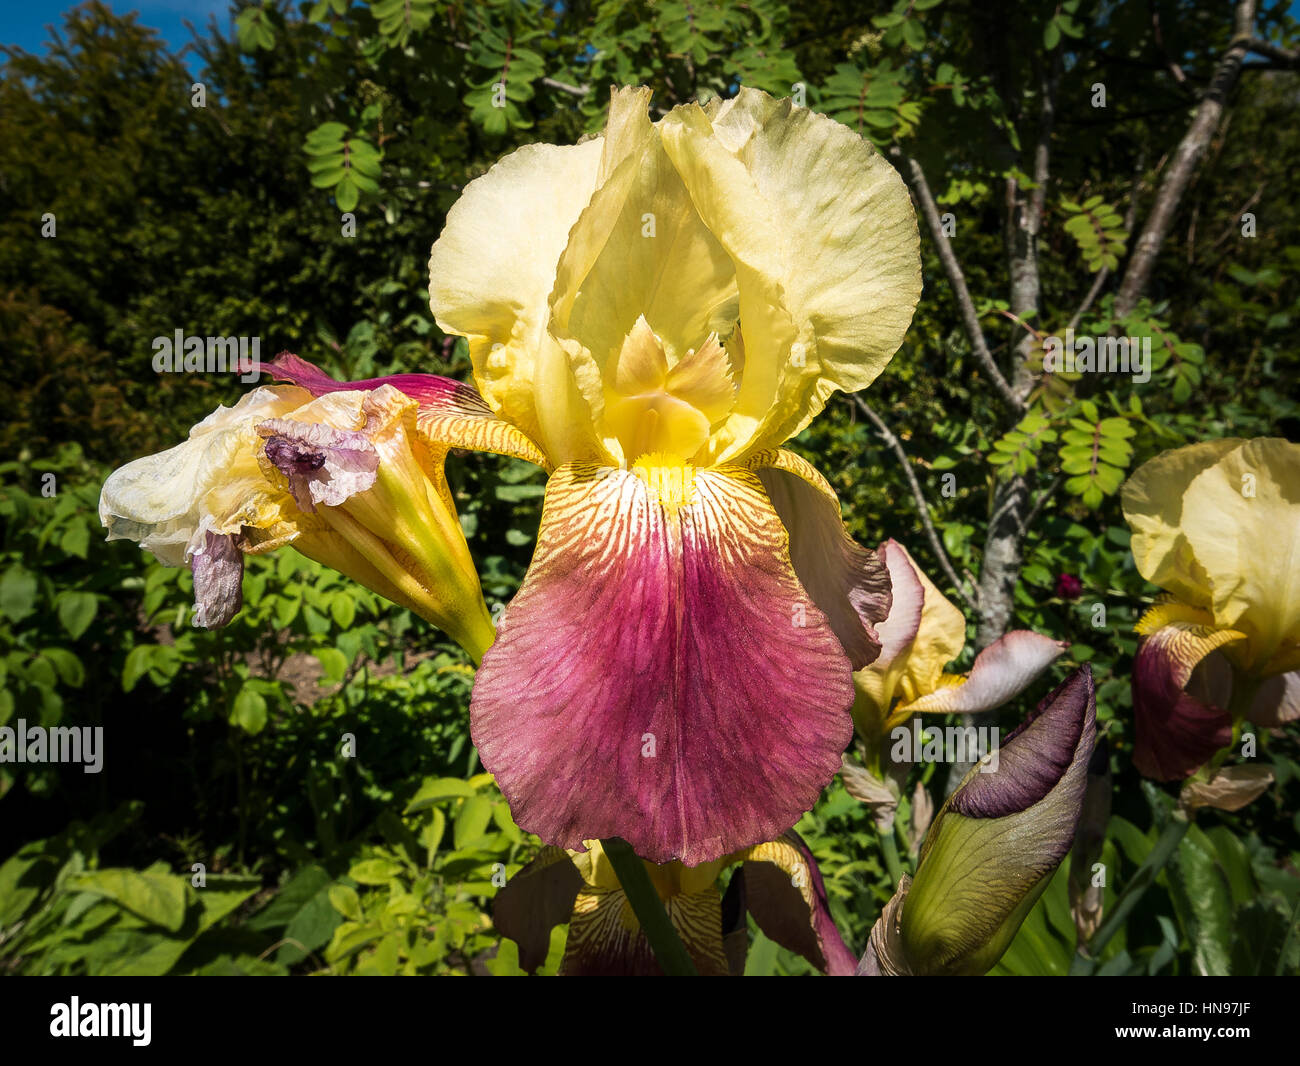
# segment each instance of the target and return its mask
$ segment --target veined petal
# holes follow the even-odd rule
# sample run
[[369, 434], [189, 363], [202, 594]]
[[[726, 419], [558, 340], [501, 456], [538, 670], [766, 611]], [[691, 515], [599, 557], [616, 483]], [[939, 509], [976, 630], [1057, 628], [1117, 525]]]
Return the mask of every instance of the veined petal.
[[887, 618], [877, 624], [876, 631], [881, 643], [881, 653], [876, 661], [854, 675], [856, 693], [853, 715], [860, 736], [872, 747], [884, 734], [898, 685], [906, 673], [909, 653], [920, 629], [925, 600], [925, 587], [913, 562], [904, 548], [892, 539], [881, 543], [878, 552], [889, 576], [891, 589], [891, 607]]
[[604, 139], [597, 138], [576, 146], [526, 145], [505, 157], [481, 177], [469, 183], [447, 217], [447, 222], [430, 255], [430, 300], [435, 319], [444, 331], [467, 337], [477, 383], [490, 408], [543, 447], [554, 461], [602, 456], [592, 420], [599, 407], [598, 375], [580, 375], [548, 333], [549, 297], [569, 234], [596, 188]]
[[[279, 418], [257, 424], [256, 432], [266, 440], [260, 460], [267, 479], [293, 494], [302, 507], [295, 547], [412, 609], [447, 632], [477, 661], [495, 636], [470, 554], [440, 469], [416, 431], [417, 402], [391, 385], [383, 385], [368, 391], [330, 391]], [[317, 514], [334, 536], [323, 540], [313, 534], [317, 527], [302, 520]], [[377, 585], [368, 580], [376, 569], [384, 579]]]
[[[561, 973], [566, 976], [661, 976], [662, 971], [625, 894], [621, 889], [585, 886], [579, 893], [574, 908]], [[664, 909], [701, 976], [726, 976], [729, 971], [723, 948], [720, 899], [716, 890], [711, 887], [702, 892], [677, 894], [663, 900]]]
[[677, 108], [660, 123], [664, 147], [688, 189], [701, 217], [735, 262], [740, 318], [746, 337], [745, 369], [728, 431], [719, 435], [716, 462], [733, 461], [752, 451], [782, 443], [808, 423], [836, 388], [855, 392], [877, 376], [901, 344], [921, 291], [919, 240], [911, 199], [900, 177], [872, 145], [832, 119], [743, 87], [737, 97], [710, 114], [696, 104]]
[[1131, 547], [1138, 571], [1149, 581], [1192, 605], [1209, 606], [1209, 579], [1196, 560], [1182, 528], [1185, 491], [1196, 475], [1212, 466], [1225, 455], [1243, 443], [1240, 438], [1207, 441], [1161, 453], [1140, 467], [1125, 483], [1121, 496], [1125, 517], [1133, 532]]
[[1183, 497], [1181, 532], [1208, 578], [1215, 625], [1248, 633], [1248, 640], [1227, 654], [1242, 668], [1260, 677], [1300, 666], [1300, 446], [1274, 437], [1243, 442], [1193, 478]]
[[826, 616], [856, 671], [875, 661], [880, 652], [880, 639], [874, 626], [885, 621], [891, 610], [889, 574], [876, 553], [855, 542], [843, 525], [838, 498], [829, 484], [807, 461], [791, 452], [780, 450], [756, 454], [745, 466], [757, 473], [790, 538], [790, 556], [797, 578]]
[[[911, 569], [922, 589], [920, 622], [911, 643], [901, 655], [902, 673], [897, 672], [898, 657], [891, 665], [890, 670], [897, 675], [896, 694], [905, 705], [944, 686], [944, 667], [960, 655], [966, 641], [966, 621], [960, 610], [942, 594], [901, 544], [891, 540], [886, 542], [886, 564], [893, 574], [895, 556], [900, 556]], [[906, 719], [911, 714], [896, 707], [890, 716], [890, 724]], [[908, 630], [914, 605], [907, 602], [904, 628]]]
[[1267, 728], [1277, 728], [1289, 722], [1300, 719], [1300, 671], [1292, 671], [1266, 679], [1260, 686], [1247, 717], [1254, 724]]
[[237, 614], [242, 605], [243, 555], [233, 536], [216, 534], [208, 529], [202, 550], [196, 551], [191, 556], [195, 601], [193, 624], [198, 627], [217, 628], [224, 626]]
[[1229, 811], [1237, 811], [1252, 802], [1271, 786], [1275, 778], [1272, 768], [1260, 765], [1243, 764], [1221, 768], [1205, 780], [1198, 774], [1187, 780], [1181, 789], [1179, 803], [1183, 810], [1192, 813], [1203, 806]]
[[287, 479], [289, 491], [300, 509], [312, 513], [318, 504], [338, 506], [357, 493], [369, 489], [375, 482], [379, 460], [377, 451], [362, 432], [338, 429], [327, 425], [283, 419], [271, 419], [259, 424], [259, 434], [266, 438], [265, 452], [269, 461]]
[[496, 416], [475, 389], [460, 381], [432, 374], [401, 374], [349, 382], [338, 381], [316, 366], [289, 352], [282, 352], [265, 368], [275, 376], [306, 389], [315, 397], [342, 391], [374, 390], [388, 384], [419, 402], [417, 429], [427, 444], [442, 456], [452, 447], [517, 457], [550, 470], [549, 464], [538, 446], [516, 427]]
[[551, 301], [553, 333], [562, 340], [574, 340], [609, 379], [610, 363], [641, 316], [663, 343], [670, 368], [714, 334], [729, 335], [738, 315], [735, 270], [725, 249], [704, 223], [648, 116], [649, 90], [622, 89], [613, 93], [603, 167], [609, 174], [575, 224], [559, 265]]
[[831, 976], [848, 976], [854, 973], [858, 961], [844, 942], [830, 915], [828, 900], [819, 868], [808, 846], [794, 830], [789, 830], [778, 839], [747, 849], [737, 857], [744, 861], [744, 898], [746, 906], [765, 935], [784, 947], [802, 955], [819, 970]]
[[579, 849], [585, 839], [621, 836], [646, 860], [694, 865], [778, 835], [794, 823], [832, 778], [851, 735], [849, 664], [829, 624], [798, 583], [789, 561], [784, 530], [754, 475], [678, 468], [622, 470], [572, 463], [556, 471], [548, 485], [537, 550], [523, 586], [502, 620], [496, 643], [483, 661], [471, 702], [471, 730], [485, 767], [495, 775], [518, 823], [550, 843]]
[[1068, 648], [1069, 644], [1034, 632], [1017, 630], [1009, 632], [978, 654], [969, 674], [958, 683], [944, 686], [898, 708], [898, 713], [976, 713], [1000, 707], [1023, 691], [1044, 670]]
[[1245, 634], [1193, 621], [1177, 620], [1161, 626], [1142, 642], [1135, 657], [1132, 674], [1132, 691], [1135, 725], [1133, 763], [1143, 775], [1159, 780], [1176, 780], [1188, 776], [1231, 740], [1232, 718], [1218, 706], [1203, 703], [1184, 691], [1196, 665], [1217, 649], [1245, 640]]

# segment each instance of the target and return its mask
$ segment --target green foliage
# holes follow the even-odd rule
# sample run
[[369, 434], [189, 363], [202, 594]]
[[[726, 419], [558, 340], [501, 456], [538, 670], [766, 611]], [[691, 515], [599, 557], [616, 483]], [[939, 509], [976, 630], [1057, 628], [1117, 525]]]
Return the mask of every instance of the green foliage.
[[489, 774], [466, 779], [427, 778], [405, 808], [404, 818], [390, 816], [379, 823], [385, 843], [366, 847], [342, 881], [329, 889], [330, 903], [343, 919], [336, 928], [324, 956], [334, 974], [418, 975], [462, 971], [499, 940], [486, 913], [488, 900], [524, 865], [520, 858], [537, 843], [520, 832]]
[[1094, 272], [1103, 269], [1116, 270], [1125, 251], [1128, 234], [1116, 209], [1103, 202], [1103, 197], [1095, 195], [1079, 203], [1064, 198], [1059, 201], [1059, 207], [1069, 216], [1063, 227], [1075, 240], [1090, 270]]
[[303, 150], [308, 156], [307, 168], [311, 175], [311, 183], [314, 187], [332, 189], [340, 211], [351, 212], [357, 205], [361, 192], [376, 193], [380, 190], [376, 179], [380, 173], [382, 153], [367, 141], [350, 133], [344, 124], [330, 121], [317, 127], [307, 138]]

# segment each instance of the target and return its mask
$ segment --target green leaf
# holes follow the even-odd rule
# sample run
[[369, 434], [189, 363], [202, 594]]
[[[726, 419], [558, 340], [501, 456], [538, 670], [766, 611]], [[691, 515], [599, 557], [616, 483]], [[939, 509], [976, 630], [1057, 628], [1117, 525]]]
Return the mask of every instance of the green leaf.
[[238, 726], [246, 732], [255, 735], [265, 727], [267, 720], [267, 705], [264, 696], [246, 683], [239, 691], [233, 702], [230, 717], [231, 723]]
[[324, 671], [322, 681], [333, 683], [341, 682], [345, 676], [348, 664], [347, 658], [342, 651], [334, 647], [314, 648], [312, 653], [321, 664]]
[[358, 894], [354, 889], [349, 886], [337, 883], [329, 888], [328, 897], [331, 903], [338, 912], [346, 918], [358, 922], [363, 919], [363, 915]]
[[359, 189], [349, 174], [338, 185], [335, 192], [336, 204], [340, 211], [347, 212], [353, 211], [359, 201]]
[[85, 682], [85, 670], [79, 658], [71, 652], [62, 648], [42, 648], [39, 654], [52, 663], [62, 683], [72, 687], [79, 687]]
[[492, 802], [485, 796], [476, 795], [466, 799], [455, 819], [453, 830], [454, 847], [459, 850], [476, 840], [483, 835], [492, 817]]
[[37, 589], [36, 577], [16, 562], [0, 580], [0, 610], [11, 622], [18, 623], [34, 612]]
[[68, 529], [63, 535], [60, 541], [60, 547], [67, 554], [86, 559], [90, 540], [90, 532], [88, 526], [83, 522], [79, 522]]
[[330, 613], [336, 623], [340, 628], [347, 629], [352, 626], [356, 613], [356, 603], [349, 591], [340, 591], [331, 598], [330, 605]]
[[350, 868], [348, 876], [359, 883], [367, 885], [383, 885], [402, 872], [403, 868], [400, 864], [386, 859], [378, 858], [372, 858], [356, 863]]
[[404, 813], [409, 814], [428, 809], [441, 800], [453, 797], [474, 797], [477, 791], [464, 780], [451, 778], [427, 779], [405, 809]]
[[173, 932], [178, 931], [184, 921], [186, 908], [185, 883], [181, 877], [163, 872], [139, 871], [123, 868], [91, 871], [74, 876], [66, 885], [70, 890], [89, 892], [113, 901], [139, 918]]
[[73, 640], [80, 638], [94, 619], [97, 612], [97, 598], [93, 593], [82, 591], [66, 590], [59, 595], [57, 602], [57, 612], [60, 623]]

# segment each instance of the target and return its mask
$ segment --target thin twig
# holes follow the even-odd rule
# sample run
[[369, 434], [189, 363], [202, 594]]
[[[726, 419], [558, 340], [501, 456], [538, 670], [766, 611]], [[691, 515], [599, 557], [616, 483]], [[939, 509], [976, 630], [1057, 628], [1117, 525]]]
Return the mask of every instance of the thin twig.
[[1045, 490], [1041, 492], [1023, 521], [1020, 528], [1022, 538], [1026, 536], [1045, 503], [1057, 490], [1063, 482], [1063, 475], [1058, 474]]
[[972, 611], [978, 611], [978, 599], [973, 586], [969, 589], [957, 575], [933, 524], [928, 503], [915, 476], [908, 458], [899, 439], [869, 404], [858, 395], [852, 393], [851, 400], [873, 425], [881, 437], [897, 456], [917, 507], [923, 527], [932, 550], [949, 581]]
[[974, 353], [1005, 403], [1018, 415], [1025, 407], [998, 368], [986, 341], [961, 267], [944, 232], [938, 208], [919, 162], [896, 147], [890, 148], [890, 155], [905, 166], [904, 175], [917, 199], [934, 239], [939, 257], [953, 290]]

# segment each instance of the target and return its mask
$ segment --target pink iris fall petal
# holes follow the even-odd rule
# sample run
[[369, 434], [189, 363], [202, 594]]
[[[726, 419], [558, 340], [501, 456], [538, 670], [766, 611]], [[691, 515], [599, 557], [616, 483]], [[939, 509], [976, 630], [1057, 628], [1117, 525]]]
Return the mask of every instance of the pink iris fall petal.
[[888, 667], [906, 651], [918, 634], [922, 618], [925, 590], [906, 551], [892, 538], [880, 544], [879, 552], [887, 571], [891, 586], [892, 605], [888, 617], [876, 627], [883, 647], [877, 664], [882, 669]]
[[798, 473], [770, 466], [756, 470], [775, 510], [790, 534], [789, 552], [796, 575], [818, 608], [825, 613], [856, 671], [876, 661], [882, 648], [876, 627], [890, 615], [891, 595], [889, 576], [877, 553], [857, 543], [846, 531], [835, 496], [822, 477], [807, 464], [793, 456], [788, 458], [799, 463]]
[[559, 468], [548, 485], [537, 551], [520, 591], [501, 621], [497, 641], [484, 657], [471, 702], [471, 730], [485, 768], [494, 774], [520, 826], [559, 846], [581, 850], [585, 839], [622, 835], [648, 861], [694, 865], [779, 835], [809, 809], [836, 771], [851, 736], [851, 666], [834, 632], [793, 575], [780, 522], [753, 474], [696, 471], [693, 503], [668, 506], [633, 472], [574, 462]]
[[371, 390], [386, 384], [394, 387], [421, 403], [435, 405], [462, 394], [467, 394], [482, 403], [477, 393], [472, 387], [453, 379], [431, 374], [411, 373], [347, 382], [338, 381], [320, 368], [292, 353], [284, 351], [262, 368], [279, 380], [286, 381], [306, 389], [317, 397], [331, 392]]

